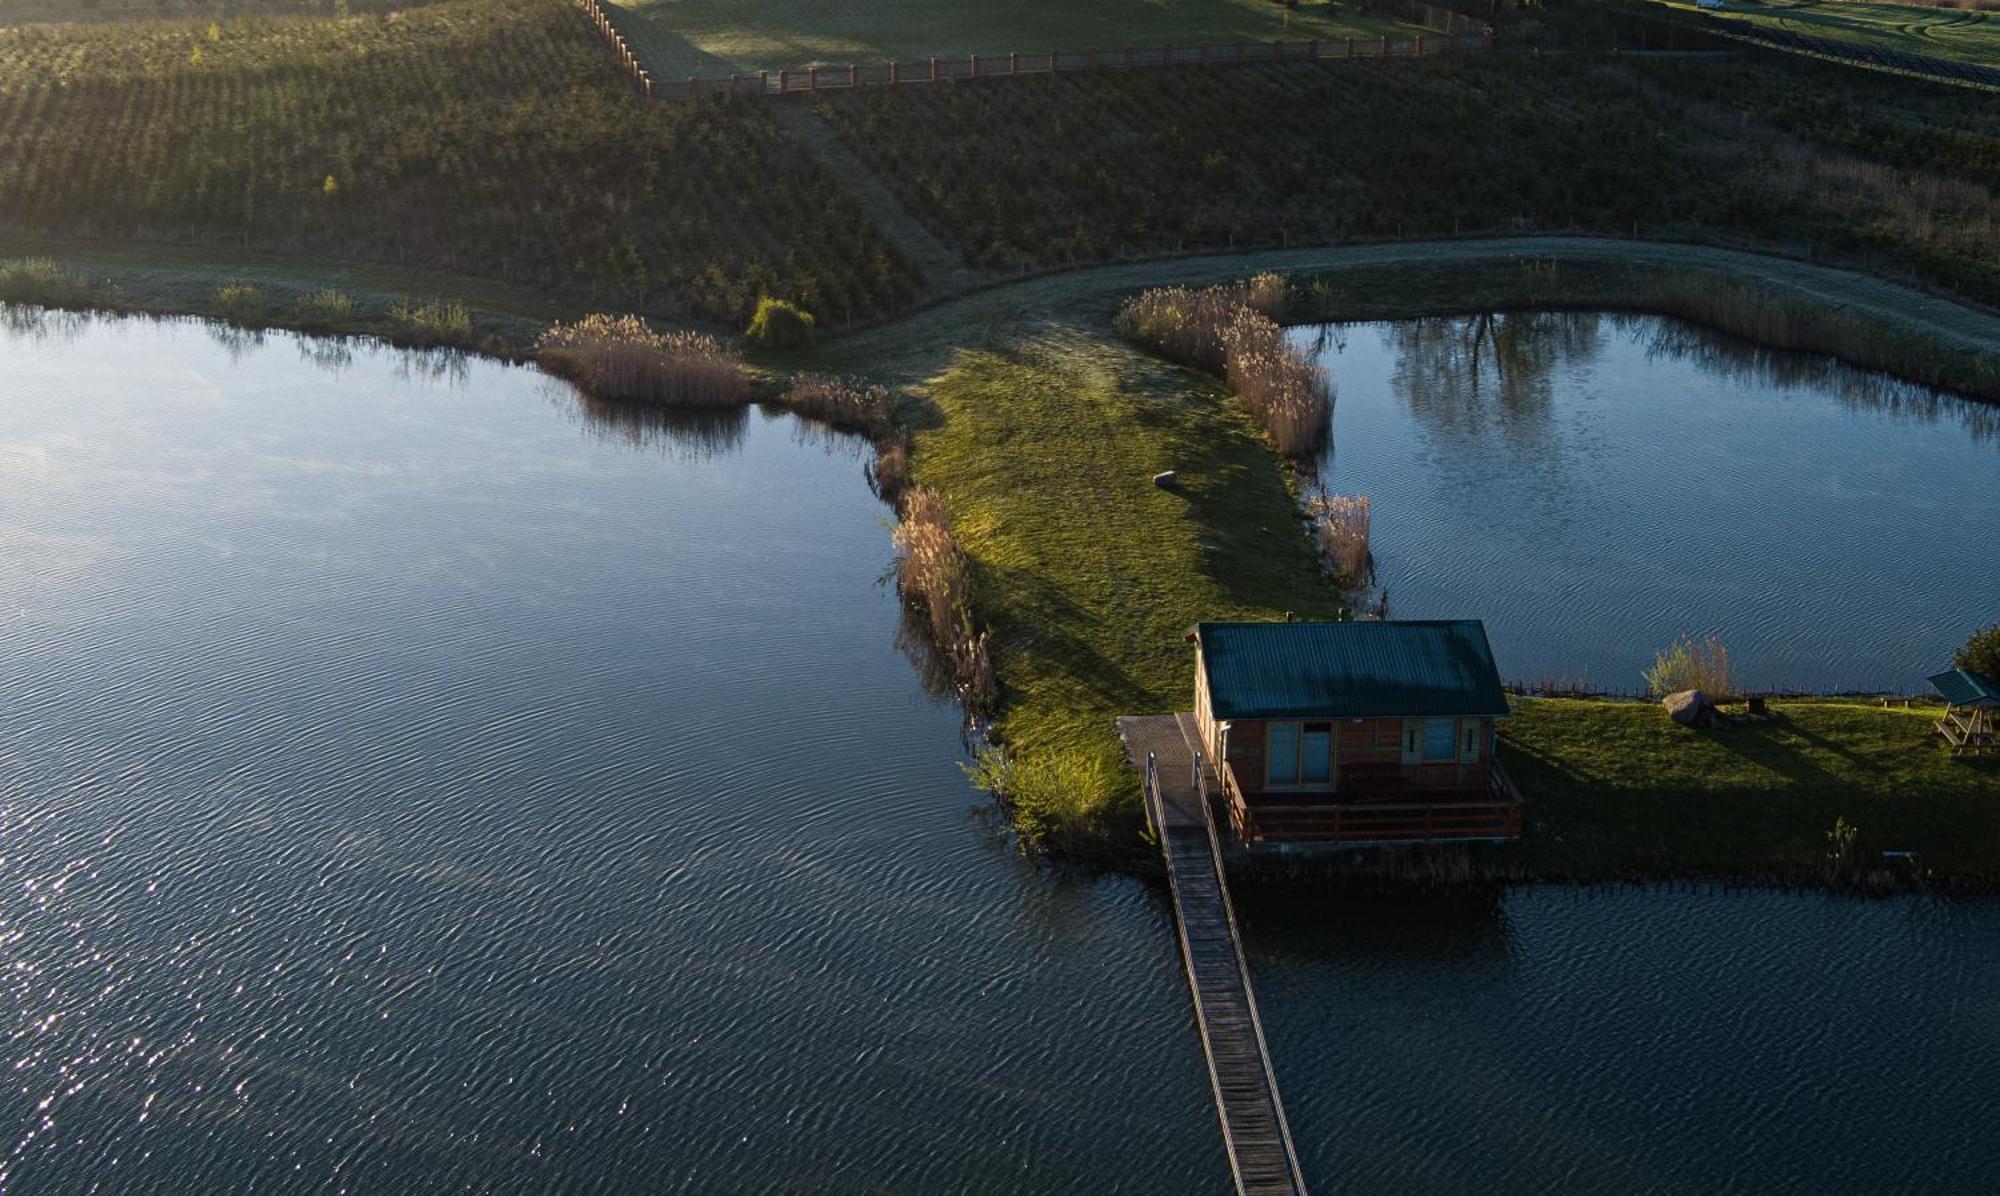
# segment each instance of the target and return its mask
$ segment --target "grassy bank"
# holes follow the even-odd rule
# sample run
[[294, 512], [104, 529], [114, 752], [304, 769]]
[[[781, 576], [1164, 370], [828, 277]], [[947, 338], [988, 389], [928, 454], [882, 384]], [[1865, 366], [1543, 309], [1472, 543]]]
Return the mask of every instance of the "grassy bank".
[[1843, 878], [1882, 868], [1906, 879], [1909, 866], [1883, 863], [1881, 851], [1915, 850], [1934, 879], [1984, 887], [2000, 882], [2000, 762], [1953, 761], [1931, 729], [1938, 713], [1836, 701], [1776, 702], [1774, 719], [1697, 732], [1675, 725], [1655, 705], [1544, 699], [1521, 701], [1503, 728], [1503, 759], [1530, 798], [1532, 834], [1519, 848], [1522, 866], [1534, 874], [1571, 879], [1706, 877], [1812, 883], [1827, 877], [1828, 833], [1839, 818], [1859, 829]]
[[[987, 627], [1002, 696], [996, 732], [1022, 770], [1016, 812], [1023, 831], [1061, 848], [1136, 848], [1141, 818], [1135, 779], [1122, 765], [1112, 723], [1117, 714], [1184, 708], [1192, 686], [1192, 655], [1182, 635], [1199, 618], [1333, 615], [1338, 595], [1321, 578], [1286, 479], [1264, 437], [1215, 383], [1158, 362], [1107, 335], [1071, 328], [1045, 328], [998, 351], [961, 352], [925, 389], [937, 417], [915, 437], [915, 478], [946, 498], [961, 542], [975, 561], [972, 604]], [[1152, 475], [1171, 468], [1180, 474], [1172, 490], [1153, 486]]]
[[201, 247], [219, 254], [257, 252], [475, 276], [503, 286], [540, 291], [574, 311], [609, 306], [736, 324], [766, 294], [798, 300], [834, 324], [894, 309], [916, 293], [915, 270], [758, 104], [647, 105], [626, 87], [597, 34], [567, 0], [439, 0], [405, 10], [339, 15], [265, 15], [205, 10], [190, 19], [0, 28], [0, 230], [18, 237]]

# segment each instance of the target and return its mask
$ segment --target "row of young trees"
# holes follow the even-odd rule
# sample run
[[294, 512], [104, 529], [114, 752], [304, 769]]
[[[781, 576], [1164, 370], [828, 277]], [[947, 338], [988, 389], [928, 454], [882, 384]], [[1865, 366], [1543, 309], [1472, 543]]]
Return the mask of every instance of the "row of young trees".
[[645, 104], [606, 65], [604, 47], [565, 0], [444, 0], [405, 11], [345, 16], [240, 17], [0, 29], [0, 213], [20, 226], [95, 236], [205, 240], [417, 265], [567, 291], [632, 307], [738, 322], [764, 293], [796, 298], [836, 323], [898, 307], [917, 289], [916, 271], [756, 103]]

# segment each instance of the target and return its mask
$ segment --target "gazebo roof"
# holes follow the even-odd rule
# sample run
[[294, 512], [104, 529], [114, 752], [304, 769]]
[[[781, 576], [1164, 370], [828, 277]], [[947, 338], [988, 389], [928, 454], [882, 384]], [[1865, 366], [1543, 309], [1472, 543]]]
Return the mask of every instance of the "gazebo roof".
[[1929, 683], [1941, 693], [1950, 705], [1985, 705], [2000, 706], [2000, 684], [1981, 674], [1965, 668], [1956, 668], [1927, 678]]

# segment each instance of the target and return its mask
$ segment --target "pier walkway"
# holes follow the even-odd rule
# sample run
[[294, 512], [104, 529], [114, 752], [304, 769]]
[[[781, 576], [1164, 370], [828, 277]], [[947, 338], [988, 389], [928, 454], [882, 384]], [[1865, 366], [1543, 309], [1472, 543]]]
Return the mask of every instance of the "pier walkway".
[[1219, 784], [1211, 764], [1200, 756], [1191, 715], [1119, 718], [1118, 724], [1133, 762], [1145, 776], [1147, 810], [1166, 858], [1186, 969], [1236, 1189], [1244, 1196], [1304, 1195], [1305, 1187], [1277, 1086], [1239, 940], [1207, 793]]

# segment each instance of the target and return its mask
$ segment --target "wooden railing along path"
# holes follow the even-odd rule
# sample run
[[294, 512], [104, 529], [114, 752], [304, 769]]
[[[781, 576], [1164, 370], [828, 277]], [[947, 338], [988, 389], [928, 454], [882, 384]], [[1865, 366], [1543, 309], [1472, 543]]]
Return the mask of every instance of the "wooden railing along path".
[[639, 92], [648, 97], [689, 99], [715, 95], [768, 95], [968, 80], [1101, 69], [1171, 66], [1206, 66], [1364, 58], [1414, 58], [1492, 50], [1491, 35], [1471, 34], [1259, 42], [1196, 46], [1013, 52], [1003, 55], [934, 56], [911, 62], [829, 65], [669, 81], [655, 78], [599, 0], [576, 0], [579, 7], [609, 43]]
[[1146, 802], [1166, 860], [1184, 961], [1236, 1190], [1246, 1196], [1303, 1196], [1305, 1185], [1278, 1090], [1241, 947], [1207, 795], [1209, 766], [1190, 746], [1189, 731], [1173, 716], [1120, 719], [1130, 752], [1144, 763]]

